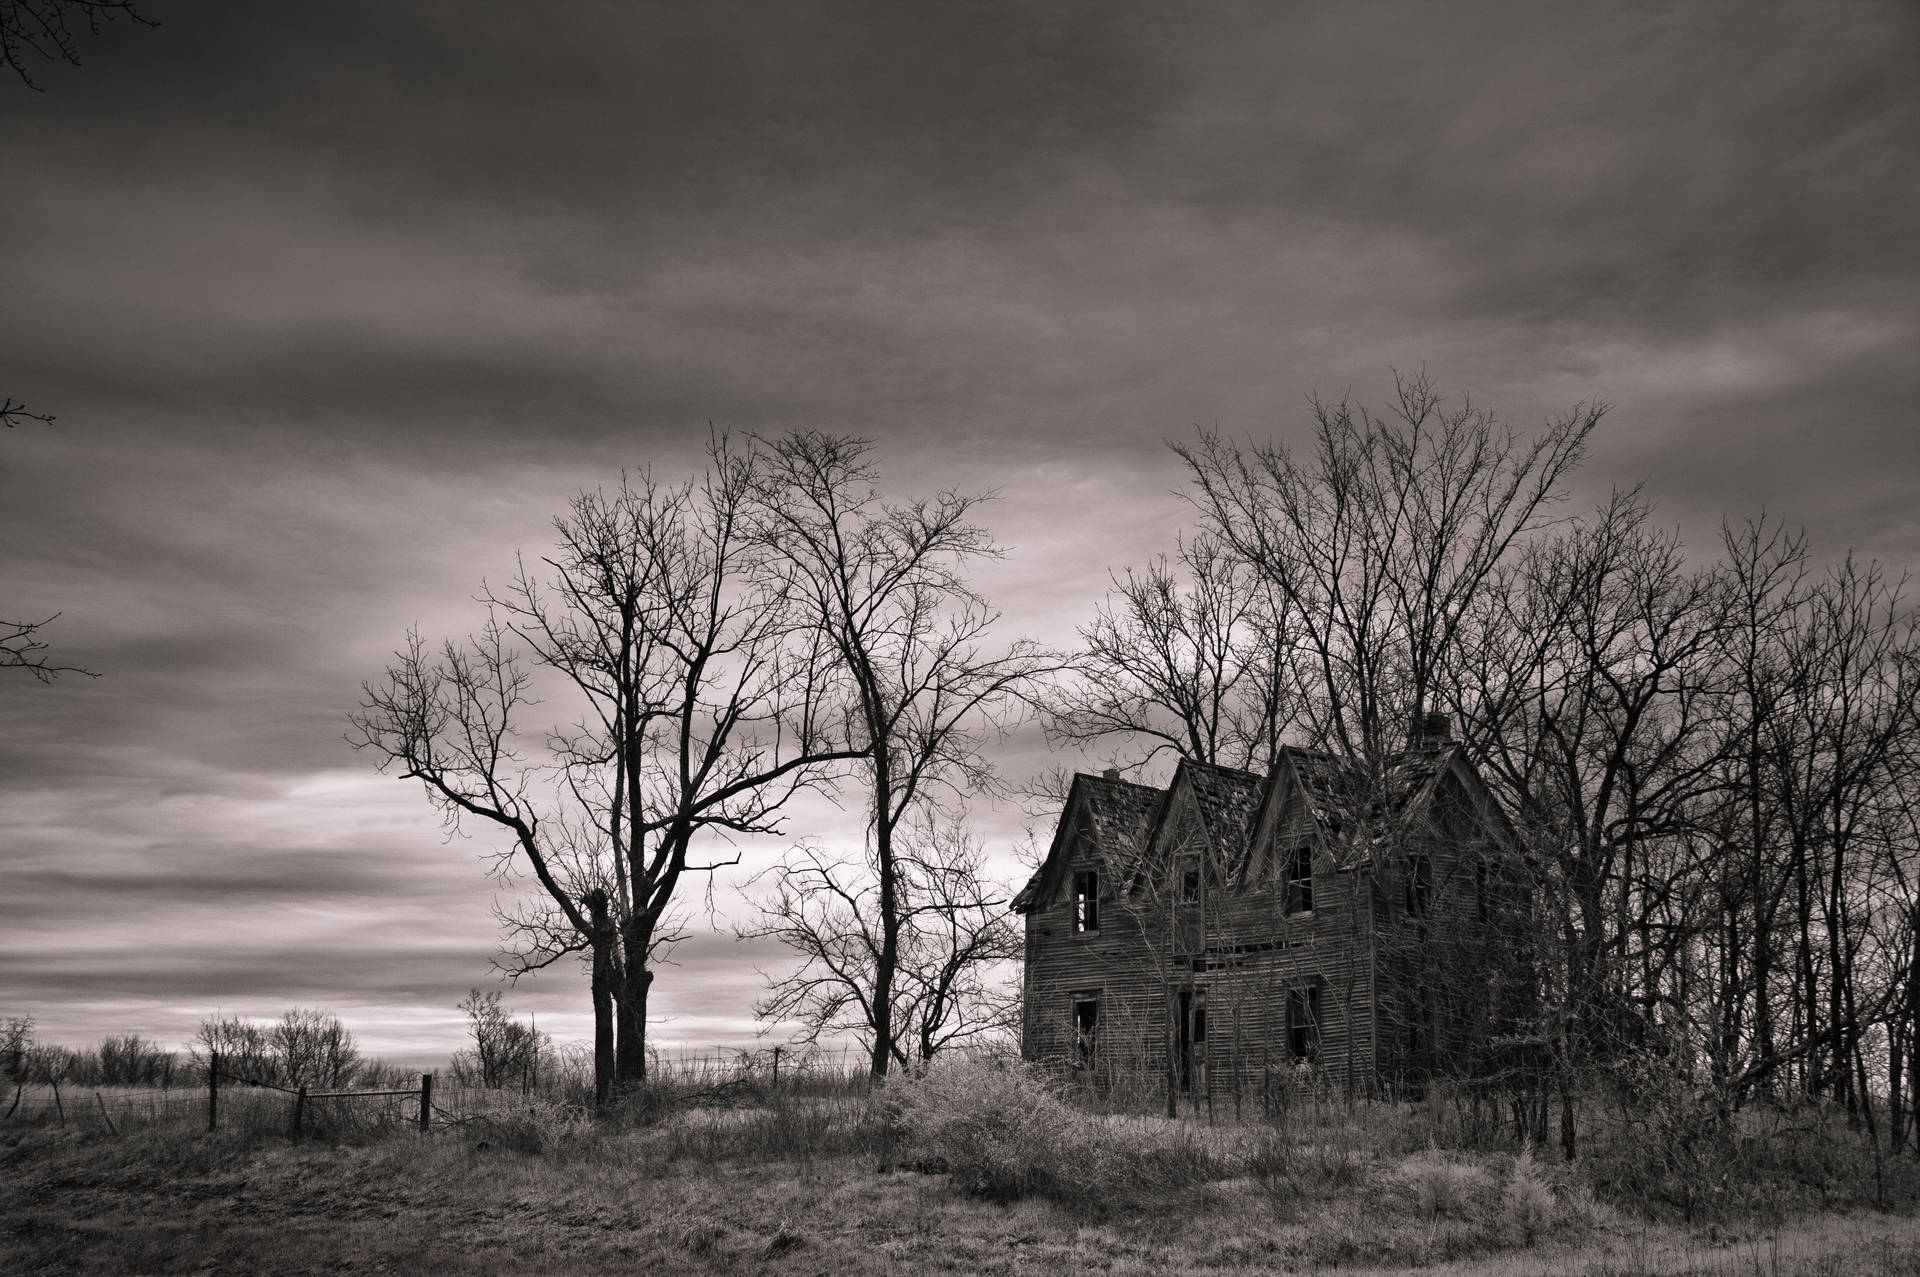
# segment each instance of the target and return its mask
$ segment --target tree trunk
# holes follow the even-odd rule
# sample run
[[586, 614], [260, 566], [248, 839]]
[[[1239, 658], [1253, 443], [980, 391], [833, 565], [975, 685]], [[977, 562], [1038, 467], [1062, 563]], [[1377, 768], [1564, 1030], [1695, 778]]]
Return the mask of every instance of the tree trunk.
[[[884, 748], [876, 748], [874, 755], [875, 843], [878, 873], [881, 943], [875, 962], [872, 1010], [873, 1047], [869, 1074], [874, 1081], [884, 1080], [891, 1062], [893, 1035], [893, 1014], [892, 991], [899, 958], [900, 906], [898, 895], [898, 872], [893, 845], [894, 817], [893, 774]], [[870, 728], [876, 741], [883, 739], [877, 724]]]
[[614, 935], [609, 919], [607, 897], [603, 891], [595, 890], [588, 893], [586, 901], [591, 920], [591, 994], [594, 1018], [594, 1080], [596, 1109], [604, 1108], [611, 1095], [614, 1075], [613, 974], [612, 966]]
[[623, 969], [618, 973], [616, 1007], [615, 1093], [625, 1095], [641, 1088], [646, 1081], [645, 1027], [649, 989], [654, 973], [645, 965], [646, 945], [629, 937], [625, 949]]

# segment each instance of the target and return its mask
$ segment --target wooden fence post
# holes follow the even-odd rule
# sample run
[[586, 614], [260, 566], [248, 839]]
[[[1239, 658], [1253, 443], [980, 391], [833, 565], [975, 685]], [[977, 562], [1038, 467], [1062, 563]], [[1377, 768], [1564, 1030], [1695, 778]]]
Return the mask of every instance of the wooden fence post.
[[302, 1136], [303, 1119], [308, 1090], [307, 1085], [303, 1084], [299, 1087], [295, 1096], [292, 1114], [292, 1124], [291, 1137], [293, 1141], [298, 1142]]
[[208, 1132], [214, 1132], [217, 1127], [218, 1084], [220, 1060], [220, 1054], [216, 1051], [210, 1053], [208, 1068], [208, 1103], [207, 1112]]
[[421, 1074], [420, 1103], [418, 1119], [419, 1130], [424, 1134], [429, 1131], [433, 1074], [429, 1072]]
[[779, 1087], [779, 1071], [782, 1048], [777, 1045], [772, 1049], [772, 1090], [777, 1092]]

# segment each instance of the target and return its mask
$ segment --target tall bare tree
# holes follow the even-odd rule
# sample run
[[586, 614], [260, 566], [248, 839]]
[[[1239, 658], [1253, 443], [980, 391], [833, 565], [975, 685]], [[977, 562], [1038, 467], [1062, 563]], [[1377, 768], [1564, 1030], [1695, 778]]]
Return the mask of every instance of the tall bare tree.
[[760, 542], [769, 550], [788, 596], [804, 604], [820, 646], [832, 655], [841, 710], [841, 748], [856, 755], [865, 799], [877, 932], [868, 994], [872, 1076], [887, 1074], [896, 1040], [895, 1003], [907, 919], [898, 833], [910, 814], [992, 788], [995, 776], [980, 752], [987, 735], [1028, 710], [1040, 681], [1061, 666], [1059, 658], [1026, 639], [995, 649], [987, 641], [997, 616], [963, 575], [970, 563], [999, 554], [987, 531], [970, 518], [985, 497], [952, 493], [896, 504], [881, 500], [866, 440], [797, 431], [772, 442], [762, 471]]
[[[783, 810], [794, 795], [820, 781], [822, 764], [854, 755], [819, 721], [824, 677], [817, 629], [770, 563], [765, 542], [749, 535], [748, 510], [760, 488], [754, 452], [738, 453], [716, 440], [704, 478], [677, 485], [624, 481], [614, 493], [584, 492], [555, 524], [559, 544], [536, 568], [524, 562], [505, 589], [484, 591], [490, 617], [476, 638], [429, 652], [415, 635], [381, 683], [367, 687], [354, 742], [423, 787], [452, 826], [476, 820], [508, 835], [500, 864], [529, 872], [543, 890], [527, 909], [506, 919], [516, 938], [507, 969], [522, 973], [583, 950], [591, 961], [596, 1019], [596, 1084], [601, 1096], [644, 1081], [647, 999], [660, 952], [677, 937], [671, 908], [686, 879], [718, 867], [693, 855], [700, 840], [781, 832]], [[578, 715], [528, 724], [537, 672]]]
[[1465, 400], [1451, 407], [1425, 374], [1396, 380], [1396, 399], [1388, 415], [1377, 416], [1352, 401], [1313, 402], [1316, 432], [1310, 456], [1270, 443], [1242, 447], [1212, 432], [1174, 449], [1191, 471], [1193, 501], [1204, 529], [1238, 554], [1284, 604], [1296, 645], [1297, 706], [1310, 741], [1376, 769], [1404, 742], [1404, 728], [1431, 707], [1435, 684], [1475, 604], [1520, 540], [1547, 521], [1606, 406], [1584, 404], [1523, 442], [1490, 413]]
[[1121, 741], [1141, 751], [1122, 764], [1139, 767], [1163, 752], [1251, 770], [1269, 770], [1292, 717], [1294, 651], [1286, 600], [1216, 538], [1203, 534], [1183, 542], [1171, 560], [1164, 555], [1146, 567], [1113, 574], [1108, 597], [1080, 633], [1083, 646], [1074, 663], [1076, 674], [1047, 699], [1047, 730], [1056, 739], [1085, 746]]

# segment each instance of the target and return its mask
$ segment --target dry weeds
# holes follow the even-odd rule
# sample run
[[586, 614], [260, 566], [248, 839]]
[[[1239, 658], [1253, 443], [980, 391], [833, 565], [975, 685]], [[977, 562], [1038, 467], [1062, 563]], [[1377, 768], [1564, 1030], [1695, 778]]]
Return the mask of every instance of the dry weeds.
[[[1651, 1225], [1591, 1203], [1547, 1161], [1532, 1168], [1554, 1215], [1529, 1249], [1503, 1207], [1517, 1178], [1512, 1154], [1378, 1156], [1353, 1148], [1326, 1162], [1321, 1151], [1185, 1190], [1176, 1205], [1114, 1212], [1101, 1221], [1041, 1199], [998, 1205], [956, 1192], [946, 1175], [879, 1171], [875, 1149], [771, 1160], [744, 1134], [767, 1123], [734, 1113], [597, 1138], [563, 1158], [488, 1146], [461, 1130], [357, 1146], [293, 1145], [244, 1135], [19, 1131], [0, 1138], [0, 1271], [11, 1273], [713, 1273], [874, 1274], [964, 1272], [1017, 1275], [1099, 1270], [1116, 1274], [1352, 1270], [1625, 1277], [1629, 1274], [1920, 1273], [1920, 1224], [1908, 1217], [1867, 1213], [1815, 1216], [1736, 1229]], [[1225, 1154], [1259, 1133], [1219, 1129], [1202, 1135]]]

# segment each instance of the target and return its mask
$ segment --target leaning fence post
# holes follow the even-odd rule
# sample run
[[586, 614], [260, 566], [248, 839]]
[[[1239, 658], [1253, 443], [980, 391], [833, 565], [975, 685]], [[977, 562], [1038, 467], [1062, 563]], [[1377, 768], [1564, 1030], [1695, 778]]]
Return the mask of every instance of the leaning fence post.
[[777, 1045], [772, 1048], [772, 1090], [777, 1092], [779, 1087], [779, 1071], [782, 1048]]
[[433, 1075], [429, 1072], [421, 1074], [420, 1102], [418, 1125], [420, 1131], [425, 1134], [429, 1129]]
[[95, 1092], [96, 1101], [110, 1134], [117, 1136], [117, 1129], [114, 1125], [110, 1116], [107, 1111], [104, 1101], [98, 1089]]
[[207, 1115], [208, 1129], [210, 1133], [216, 1130], [217, 1122], [218, 1085], [220, 1054], [216, 1051], [210, 1053], [207, 1073], [208, 1077], [208, 1098]]
[[293, 1141], [298, 1142], [302, 1135], [303, 1117], [308, 1091], [307, 1086], [303, 1083], [296, 1092], [292, 1114], [292, 1126], [291, 1137]]

